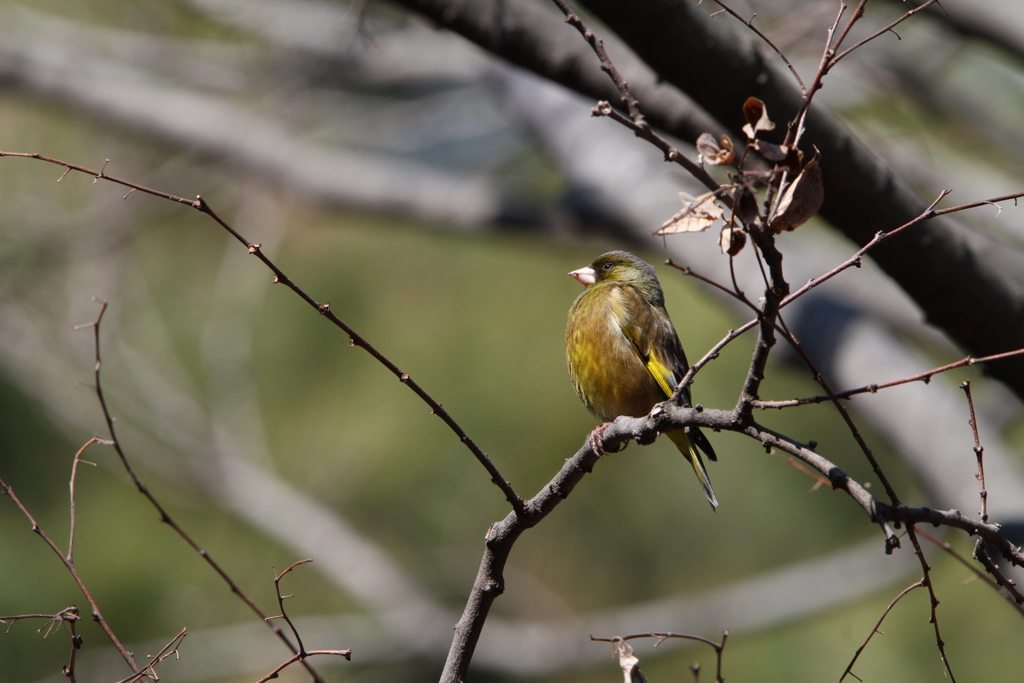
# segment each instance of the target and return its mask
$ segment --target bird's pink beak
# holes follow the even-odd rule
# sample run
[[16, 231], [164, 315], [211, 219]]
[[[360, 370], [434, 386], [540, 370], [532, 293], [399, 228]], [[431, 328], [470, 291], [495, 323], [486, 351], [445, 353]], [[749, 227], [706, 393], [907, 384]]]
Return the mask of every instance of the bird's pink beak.
[[594, 283], [596, 279], [596, 271], [591, 267], [588, 266], [571, 272], [568, 274], [585, 286]]

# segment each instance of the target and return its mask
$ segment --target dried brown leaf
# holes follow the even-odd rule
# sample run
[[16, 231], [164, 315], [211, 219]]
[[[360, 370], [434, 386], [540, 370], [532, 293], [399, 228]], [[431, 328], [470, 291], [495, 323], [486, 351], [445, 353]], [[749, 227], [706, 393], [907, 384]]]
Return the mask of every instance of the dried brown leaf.
[[719, 240], [719, 244], [723, 253], [732, 256], [736, 256], [742, 250], [746, 243], [746, 235], [742, 229], [737, 227], [727, 225], [722, 228]]
[[766, 160], [777, 163], [784, 161], [787, 157], [790, 147], [783, 145], [778, 145], [761, 140], [755, 140], [753, 146]]
[[647, 683], [647, 680], [640, 670], [638, 658], [633, 654], [633, 650], [629, 644], [623, 640], [616, 640], [614, 646], [618, 657], [619, 663], [624, 675], [624, 683]]
[[790, 231], [805, 223], [818, 212], [823, 202], [824, 196], [821, 172], [817, 156], [805, 165], [803, 169], [793, 182], [789, 185], [783, 194], [776, 213], [769, 224], [769, 228], [774, 234], [778, 234], [785, 230]]
[[753, 225], [760, 220], [759, 209], [757, 200], [753, 193], [745, 186], [741, 186], [736, 193], [735, 210], [735, 214], [743, 224], [748, 226]]
[[715, 202], [713, 193], [706, 193], [695, 198], [681, 191], [679, 197], [684, 207], [654, 233], [656, 235], [664, 235], [685, 232], [701, 232], [707, 230], [714, 222], [722, 217], [723, 211]]
[[722, 134], [720, 142], [715, 140], [714, 136], [709, 133], [703, 133], [699, 137], [696, 143], [697, 150], [706, 163], [713, 165], [720, 165], [731, 164], [735, 158], [734, 147], [730, 138]]
[[768, 117], [765, 105], [762, 101], [754, 97], [749, 97], [745, 102], [743, 106], [743, 112], [747, 122], [743, 127], [743, 131], [749, 139], [755, 139], [759, 131], [769, 131], [774, 129], [775, 125]]
[[781, 165], [785, 167], [792, 174], [797, 174], [800, 172], [803, 161], [803, 154], [797, 147], [788, 147], [787, 156]]

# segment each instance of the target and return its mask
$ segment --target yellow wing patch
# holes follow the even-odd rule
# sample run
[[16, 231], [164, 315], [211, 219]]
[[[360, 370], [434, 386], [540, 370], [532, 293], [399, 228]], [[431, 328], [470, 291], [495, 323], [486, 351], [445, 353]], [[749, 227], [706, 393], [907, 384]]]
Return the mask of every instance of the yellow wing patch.
[[624, 316], [621, 316], [618, 321], [619, 327], [623, 334], [630, 342], [639, 355], [645, 366], [664, 394], [665, 398], [670, 398], [675, 388], [674, 384], [676, 380], [674, 372], [670, 369], [656, 357], [654, 348], [641, 330]]
[[651, 353], [646, 360], [646, 367], [664, 393], [666, 398], [671, 397], [676, 386], [670, 384], [670, 380], [674, 380], [674, 373], [662, 363]]

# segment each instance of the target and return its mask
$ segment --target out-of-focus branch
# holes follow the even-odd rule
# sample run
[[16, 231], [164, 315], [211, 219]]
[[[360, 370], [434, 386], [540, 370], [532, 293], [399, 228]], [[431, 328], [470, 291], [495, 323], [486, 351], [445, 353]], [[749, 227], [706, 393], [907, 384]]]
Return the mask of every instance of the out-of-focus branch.
[[[1024, 25], [1018, 13], [1010, 11], [1010, 4], [975, 2], [943, 3], [939, 6], [931, 6], [927, 10], [932, 17], [963, 36], [982, 40], [1004, 51], [1024, 63]], [[889, 0], [892, 4], [907, 7], [901, 0]]]
[[46, 30], [47, 23], [35, 20], [30, 31], [14, 12], [1, 11], [4, 21], [0, 28], [0, 80], [22, 85], [35, 93], [73, 104], [76, 108], [202, 153], [211, 155], [285, 181], [317, 199], [361, 209], [411, 213], [428, 219], [465, 226], [480, 226], [499, 219], [503, 201], [494, 183], [484, 176], [459, 175], [412, 160], [400, 161], [370, 152], [333, 148], [308, 140], [281, 123], [250, 110], [223, 95], [187, 88], [123, 62], [115, 62], [75, 48], [60, 40], [61, 28]]

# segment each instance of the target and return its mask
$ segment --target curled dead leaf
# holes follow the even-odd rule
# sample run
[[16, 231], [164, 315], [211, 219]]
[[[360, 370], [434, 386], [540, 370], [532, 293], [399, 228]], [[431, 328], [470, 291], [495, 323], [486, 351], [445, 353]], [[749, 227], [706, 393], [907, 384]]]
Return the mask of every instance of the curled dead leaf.
[[681, 191], [679, 197], [684, 207], [652, 234], [663, 235], [685, 232], [701, 232], [707, 230], [714, 222], [722, 217], [724, 211], [715, 202], [715, 197], [713, 193], [705, 193], [695, 198]]
[[699, 137], [696, 143], [697, 150], [706, 163], [713, 165], [720, 165], [731, 164], [735, 158], [734, 147], [730, 138], [722, 134], [720, 142], [715, 140], [714, 136], [709, 133], [703, 133]]
[[760, 219], [759, 209], [757, 199], [748, 187], [744, 186], [740, 186], [734, 195], [735, 199], [735, 214], [745, 226], [751, 226], [759, 223]]
[[744, 248], [746, 241], [746, 235], [742, 229], [738, 227], [726, 225], [722, 229], [719, 239], [719, 245], [723, 253], [731, 256], [735, 256]]
[[786, 145], [777, 145], [761, 140], [754, 140], [752, 145], [755, 150], [761, 154], [766, 160], [783, 167], [790, 173], [795, 175], [799, 173], [801, 169], [803, 154], [797, 147]]
[[785, 161], [791, 147], [784, 145], [778, 145], [761, 140], [755, 140], [753, 146], [758, 153], [767, 160], [773, 162], [777, 163]]
[[759, 131], [769, 131], [774, 129], [775, 125], [768, 117], [765, 105], [762, 101], [754, 97], [749, 97], [745, 102], [743, 106], [743, 111], [747, 124], [743, 126], [743, 131], [749, 139], [755, 139]]
[[782, 196], [775, 215], [769, 223], [769, 229], [775, 234], [793, 230], [806, 222], [818, 212], [823, 202], [824, 196], [821, 171], [816, 155], [786, 189]]
[[632, 647], [624, 640], [616, 639], [613, 646], [618, 656], [619, 663], [624, 675], [624, 683], [647, 683], [647, 680], [640, 670], [638, 658], [634, 655]]

